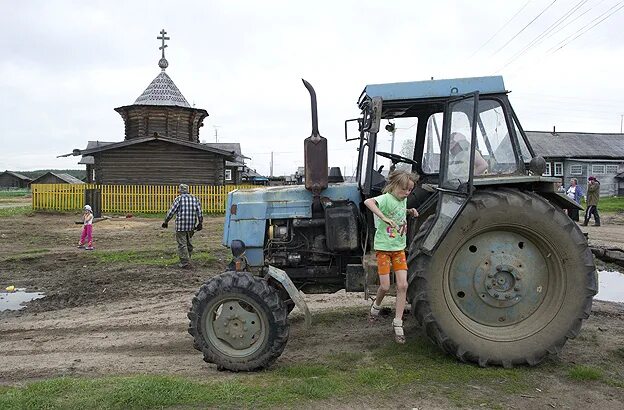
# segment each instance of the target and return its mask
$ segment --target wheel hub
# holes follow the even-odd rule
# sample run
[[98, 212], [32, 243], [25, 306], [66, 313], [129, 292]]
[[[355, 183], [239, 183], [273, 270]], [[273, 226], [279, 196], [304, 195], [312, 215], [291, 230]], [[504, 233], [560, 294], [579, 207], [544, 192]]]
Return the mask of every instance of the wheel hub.
[[220, 309], [220, 313], [214, 321], [213, 324], [215, 334], [220, 340], [234, 348], [240, 350], [249, 348], [258, 341], [261, 330], [260, 318], [256, 313], [245, 308], [240, 301], [229, 301], [222, 304]]
[[500, 264], [494, 265], [489, 257], [476, 271], [474, 277], [475, 281], [474, 285], [479, 292], [483, 301], [488, 304], [495, 307], [507, 307], [512, 306], [519, 302], [523, 296], [522, 289], [520, 285], [521, 277], [521, 268], [517, 267], [522, 263], [515, 262], [516, 266], [507, 264]]
[[457, 250], [448, 266], [449, 294], [460, 311], [469, 318], [481, 325], [497, 327], [517, 324], [532, 315], [541, 304], [548, 287], [548, 269], [547, 262], [548, 254], [544, 255], [538, 246], [525, 236], [511, 231], [492, 230], [486, 231], [471, 238]]

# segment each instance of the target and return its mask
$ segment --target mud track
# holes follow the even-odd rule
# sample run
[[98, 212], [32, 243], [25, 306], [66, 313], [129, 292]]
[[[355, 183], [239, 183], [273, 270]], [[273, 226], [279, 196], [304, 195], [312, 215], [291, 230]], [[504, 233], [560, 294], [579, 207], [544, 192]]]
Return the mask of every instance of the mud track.
[[[181, 375], [200, 378], [229, 377], [229, 373], [218, 372], [215, 366], [203, 362], [200, 353], [193, 349], [186, 316], [192, 297], [203, 282], [224, 269], [229, 253], [220, 245], [223, 217], [208, 218], [194, 240], [199, 258], [191, 272], [175, 267], [175, 243], [172, 229], [161, 230], [159, 218], [115, 218], [96, 223], [94, 227], [96, 251], [90, 252], [75, 248], [80, 232], [79, 215], [34, 214], [0, 219], [0, 288], [9, 285], [47, 293], [45, 298], [30, 302], [26, 308], [17, 312], [0, 312], [0, 350], [4, 355], [0, 384], [20, 384], [29, 380], [68, 375], [100, 376], [144, 373]], [[349, 307], [338, 322], [322, 322], [306, 332], [300, 315], [294, 314], [288, 346], [276, 365], [304, 361], [312, 361], [331, 353], [360, 351], [389, 328], [389, 322], [373, 326], [366, 326], [365, 316], [368, 304], [360, 294], [339, 294], [306, 296], [312, 311]], [[592, 317], [586, 323], [581, 336], [567, 344], [558, 360], [567, 363], [591, 364], [610, 359], [613, 352], [624, 346], [624, 308], [623, 304], [595, 302]], [[607, 393], [602, 388], [592, 392], [581, 389], [573, 382], [565, 383], [558, 379], [554, 381], [559, 402], [572, 406], [580, 401], [611, 406], [624, 403], [624, 394], [621, 387]], [[590, 242], [597, 235], [597, 244], [624, 247], [624, 217], [605, 218], [604, 229], [589, 227]], [[406, 323], [407, 338], [422, 333], [411, 318]]]

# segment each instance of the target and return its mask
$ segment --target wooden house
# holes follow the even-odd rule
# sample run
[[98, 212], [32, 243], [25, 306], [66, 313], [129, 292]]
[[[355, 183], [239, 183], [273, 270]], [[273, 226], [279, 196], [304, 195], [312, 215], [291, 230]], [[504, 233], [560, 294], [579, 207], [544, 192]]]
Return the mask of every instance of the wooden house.
[[243, 175], [247, 170], [245, 163], [245, 159], [250, 159], [243, 155], [242, 156], [240, 143], [203, 143], [207, 146], [229, 152], [233, 152], [236, 158], [232, 161], [226, 161], [225, 166], [225, 174], [224, 178], [225, 184], [235, 184], [237, 185], [242, 183]]
[[87, 167], [87, 182], [102, 184], [180, 184], [224, 185], [226, 174], [226, 161], [236, 161], [236, 152], [213, 147], [200, 143], [199, 131], [209, 112], [191, 106], [165, 71], [169, 64], [164, 57], [164, 39], [163, 41], [163, 54], [158, 64], [162, 70], [132, 105], [123, 106], [114, 109], [121, 115], [125, 125], [125, 140], [118, 142], [89, 141], [85, 150], [75, 149], [70, 155], [82, 155], [81, 163]]
[[624, 193], [620, 188], [620, 179], [618, 175], [624, 174], [624, 134], [604, 133], [556, 132], [551, 132], [526, 131], [527, 136], [536, 154], [542, 156], [546, 160], [547, 168], [545, 175], [550, 176], [561, 177], [563, 185], [568, 186], [571, 178], [576, 178], [583, 191], [587, 192], [587, 180], [589, 176], [594, 176], [601, 182], [601, 196], [621, 195]]
[[0, 189], [15, 188], [27, 188], [30, 183], [32, 179], [18, 173], [6, 170], [0, 174]]
[[84, 184], [84, 182], [79, 179], [74, 177], [71, 175], [63, 173], [58, 173], [48, 172], [33, 180], [29, 185], [36, 184]]

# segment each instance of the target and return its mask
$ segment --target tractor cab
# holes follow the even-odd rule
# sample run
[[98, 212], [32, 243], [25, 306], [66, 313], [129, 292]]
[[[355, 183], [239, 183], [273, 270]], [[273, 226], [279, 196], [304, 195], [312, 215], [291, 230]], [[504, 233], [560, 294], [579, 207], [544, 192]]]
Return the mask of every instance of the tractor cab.
[[[399, 167], [407, 168], [421, 177], [418, 185], [408, 200], [408, 206], [415, 207], [425, 216], [435, 213], [448, 216], [440, 228], [443, 232], [472, 194], [476, 186], [508, 183], [527, 176], [529, 163], [534, 154], [509, 101], [502, 76], [367, 85], [358, 100], [361, 116], [358, 120], [359, 148], [357, 180], [364, 198], [379, 195], [385, 184], [383, 168], [374, 166], [380, 157], [391, 160], [390, 170]], [[400, 154], [376, 150], [377, 144], [388, 136], [402, 133], [404, 141]], [[435, 192], [441, 193], [440, 197], [427, 201]], [[442, 214], [434, 209], [436, 204], [444, 208]]]

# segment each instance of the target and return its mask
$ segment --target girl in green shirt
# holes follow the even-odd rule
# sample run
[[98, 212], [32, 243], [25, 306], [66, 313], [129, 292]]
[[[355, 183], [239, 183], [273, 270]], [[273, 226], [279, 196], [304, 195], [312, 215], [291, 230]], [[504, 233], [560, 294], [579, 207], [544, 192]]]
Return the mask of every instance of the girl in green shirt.
[[407, 228], [407, 215], [418, 217], [417, 209], [407, 209], [407, 198], [413, 189], [417, 178], [414, 174], [403, 170], [398, 170], [391, 173], [382, 195], [365, 200], [364, 203], [375, 216], [375, 223], [376, 231], [374, 239], [374, 248], [376, 252], [379, 278], [380, 283], [375, 300], [370, 311], [370, 319], [374, 320], [378, 317], [382, 300], [390, 288], [390, 273], [391, 267], [395, 274], [396, 286], [396, 312], [393, 324], [395, 339], [398, 343], [405, 343], [402, 318], [406, 303], [407, 284], [407, 266], [405, 253]]

